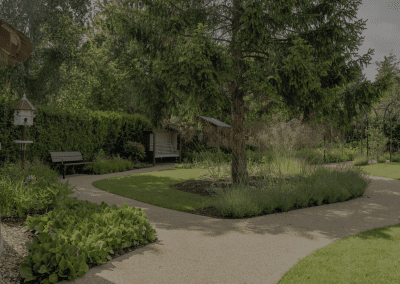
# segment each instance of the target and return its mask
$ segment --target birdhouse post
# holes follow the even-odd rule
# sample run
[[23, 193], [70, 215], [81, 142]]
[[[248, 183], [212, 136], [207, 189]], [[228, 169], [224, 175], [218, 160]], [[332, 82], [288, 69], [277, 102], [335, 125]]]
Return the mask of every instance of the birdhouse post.
[[26, 144], [29, 143], [33, 143], [33, 141], [25, 141], [25, 126], [32, 126], [33, 124], [33, 119], [36, 115], [32, 112], [38, 110], [26, 99], [26, 95], [24, 94], [22, 99], [15, 105], [11, 108], [15, 110], [14, 115], [14, 125], [23, 125], [22, 137], [21, 140], [14, 140], [15, 143], [19, 143], [21, 144], [22, 156], [21, 165], [23, 170], [24, 168], [25, 156]]

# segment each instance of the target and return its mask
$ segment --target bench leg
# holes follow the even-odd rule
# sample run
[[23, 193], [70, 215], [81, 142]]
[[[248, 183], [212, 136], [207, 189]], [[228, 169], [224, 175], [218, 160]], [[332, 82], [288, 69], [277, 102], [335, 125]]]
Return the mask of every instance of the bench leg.
[[63, 179], [65, 179], [66, 171], [66, 165], [64, 165]]

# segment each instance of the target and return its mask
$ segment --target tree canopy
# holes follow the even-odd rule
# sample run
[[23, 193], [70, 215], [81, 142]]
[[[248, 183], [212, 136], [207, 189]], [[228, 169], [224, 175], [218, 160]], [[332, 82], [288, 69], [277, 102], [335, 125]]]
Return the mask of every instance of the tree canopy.
[[[178, 112], [184, 117], [191, 117], [196, 111], [206, 116], [220, 115], [223, 108], [230, 107], [232, 111], [232, 126], [234, 134], [232, 138], [232, 177], [233, 181], [248, 180], [246, 164], [243, 121], [245, 117], [244, 98], [246, 94], [253, 93], [257, 99], [262, 93], [265, 97], [283, 101], [291, 113], [302, 113], [306, 122], [312, 112], [316, 112], [318, 121], [333, 119], [341, 129], [348, 129], [357, 113], [354, 107], [364, 105], [370, 108], [392, 84], [392, 74], [387, 74], [372, 84], [368, 81], [362, 82], [353, 91], [347, 90], [339, 94], [345, 85], [356, 80], [360, 74], [361, 66], [369, 63], [372, 50], [357, 60], [350, 60], [352, 51], [361, 43], [360, 34], [366, 21], [359, 20], [354, 23], [345, 22], [355, 17], [357, 8], [361, 1], [335, 0], [314, 3], [310, 1], [283, 0], [277, 1], [220, 1], [219, 5], [198, 1], [194, 3], [188, 1], [128, 0], [122, 5], [133, 13], [130, 17], [111, 6], [104, 7], [102, 12], [108, 18], [103, 22], [122, 37], [130, 37], [135, 43], [135, 55], [124, 53], [115, 54], [116, 67], [125, 71], [125, 79], [134, 83], [138, 92], [136, 103], [148, 106], [151, 110], [153, 126], [161, 126], [162, 108]], [[230, 39], [214, 38], [217, 28], [228, 34]], [[145, 64], [149, 71], [147, 76], [139, 66], [140, 58], [147, 59]], [[221, 94], [220, 87], [227, 82], [230, 96]], [[284, 39], [274, 37], [277, 31], [287, 32]], [[336, 108], [343, 101], [344, 110]], [[221, 41], [228, 42], [228, 46], [219, 45]], [[255, 61], [245, 59], [251, 57]], [[179, 109], [183, 103], [185, 108]], [[212, 31], [210, 36], [206, 31]]]
[[[143, 110], [147, 110], [155, 127], [159, 127], [165, 114], [179, 114], [180, 119], [192, 121], [195, 114], [213, 117], [226, 117], [230, 119], [233, 131], [232, 144], [232, 181], [248, 180], [244, 135], [244, 119], [267, 116], [275, 109], [281, 109], [291, 116], [302, 114], [306, 123], [313, 113], [316, 122], [333, 121], [336, 127], [346, 131], [357, 117], [356, 107], [370, 109], [394, 83], [392, 72], [387, 72], [373, 83], [362, 79], [362, 66], [370, 63], [372, 50], [356, 60], [351, 59], [362, 40], [361, 34], [366, 21], [347, 22], [355, 17], [360, 0], [332, 0], [321, 3], [305, 0], [252, 1], [236, 0], [212, 2], [208, 1], [168, 0], [141, 0], [113, 1], [113, 5], [96, 3], [100, 8], [99, 14], [107, 17], [97, 21], [98, 26], [104, 27], [104, 34], [96, 36], [81, 48], [77, 48], [82, 33], [89, 30], [83, 27], [83, 17], [87, 8], [87, 1], [67, 1], [73, 9], [82, 11], [75, 19], [66, 6], [62, 5], [62, 12], [58, 11], [52, 1], [39, 13], [27, 12], [32, 35], [40, 34], [36, 40], [33, 36], [34, 47], [52, 41], [53, 47], [41, 47], [42, 56], [31, 65], [35, 71], [25, 77], [25, 87], [32, 92], [32, 97], [43, 96], [41, 91], [50, 78], [56, 78], [59, 71], [64, 69], [65, 74], [57, 79], [77, 78], [86, 67], [86, 95], [90, 89], [90, 101], [92, 105], [121, 105], [121, 100], [111, 97], [125, 91], [125, 98]], [[78, 84], [69, 88], [83, 93]], [[103, 96], [106, 85], [109, 85], [107, 96]], [[256, 113], [249, 114], [251, 103]], [[17, 73], [19, 66], [8, 68]], [[29, 70], [29, 62], [24, 62], [25, 70]], [[94, 52], [95, 56], [82, 56]], [[19, 1], [28, 7], [27, 1]], [[6, 8], [4, 14], [10, 14]], [[37, 4], [38, 0], [29, 2]]]
[[[11, 25], [25, 34], [29, 38], [33, 45], [33, 51], [30, 57], [26, 61], [14, 65], [1, 68], [0, 73], [0, 86], [4, 87], [5, 83], [10, 83], [12, 91], [21, 96], [24, 92], [32, 102], [48, 102], [47, 95], [50, 93], [54, 94], [63, 86], [60, 83], [60, 67], [64, 61], [70, 69], [77, 63], [76, 50], [85, 26], [84, 16], [88, 13], [88, 4], [90, 4], [90, 0], [77, 1], [73, 0], [61, 1], [35, 0], [3, 0], [0, 12], [0, 17]], [[50, 87], [46, 88], [48, 83], [52, 83]], [[51, 38], [51, 45], [48, 44]]]

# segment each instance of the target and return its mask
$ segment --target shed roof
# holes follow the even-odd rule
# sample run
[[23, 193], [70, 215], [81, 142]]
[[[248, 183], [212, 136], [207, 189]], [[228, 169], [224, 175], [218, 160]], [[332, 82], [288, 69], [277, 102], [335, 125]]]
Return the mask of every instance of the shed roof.
[[[230, 128], [231, 126], [217, 119], [203, 116], [197, 116], [205, 120], [218, 127], [221, 127]], [[173, 125], [181, 120], [179, 118], [175, 118], [170, 120], [171, 123], [163, 125], [162, 127], [163, 129], [168, 128], [168, 127], [178, 131], [178, 132], [183, 133], [183, 132], [180, 128], [175, 125]], [[143, 131], [152, 131], [152, 129], [146, 129]]]
[[217, 119], [208, 117], [200, 116], [198, 116], [205, 120], [219, 127], [231, 127], [231, 126]]

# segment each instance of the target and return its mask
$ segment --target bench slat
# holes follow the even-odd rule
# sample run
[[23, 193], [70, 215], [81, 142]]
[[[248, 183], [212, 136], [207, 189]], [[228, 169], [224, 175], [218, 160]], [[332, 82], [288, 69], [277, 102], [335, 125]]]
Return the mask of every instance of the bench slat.
[[60, 162], [65, 161], [63, 162], [74, 161], [79, 161], [83, 160], [83, 158], [81, 152], [50, 152], [51, 156], [53, 162]]
[[[173, 144], [171, 143], [163, 143], [161, 144], [156, 144], [156, 155], [155, 153], [156, 158], [161, 157], [179, 157], [179, 153], [180, 152], [176, 151], [173, 150]], [[177, 153], [175, 152], [179, 152]]]
[[58, 164], [57, 167], [61, 165], [62, 166], [64, 166], [63, 179], [65, 179], [66, 170], [66, 166], [75, 165], [89, 164], [93, 164], [94, 166], [94, 162], [89, 162], [69, 163], [63, 163], [72, 161], [74, 162], [79, 161], [83, 161], [82, 155], [81, 152], [50, 152], [52, 160], [55, 163], [60, 162], [63, 164]]
[[156, 155], [155, 158], [166, 157], [179, 157], [179, 155], [173, 154], [162, 154], [160, 155]]
[[78, 163], [69, 163], [64, 165], [74, 165], [89, 164], [94, 164], [94, 162], [82, 162]]

